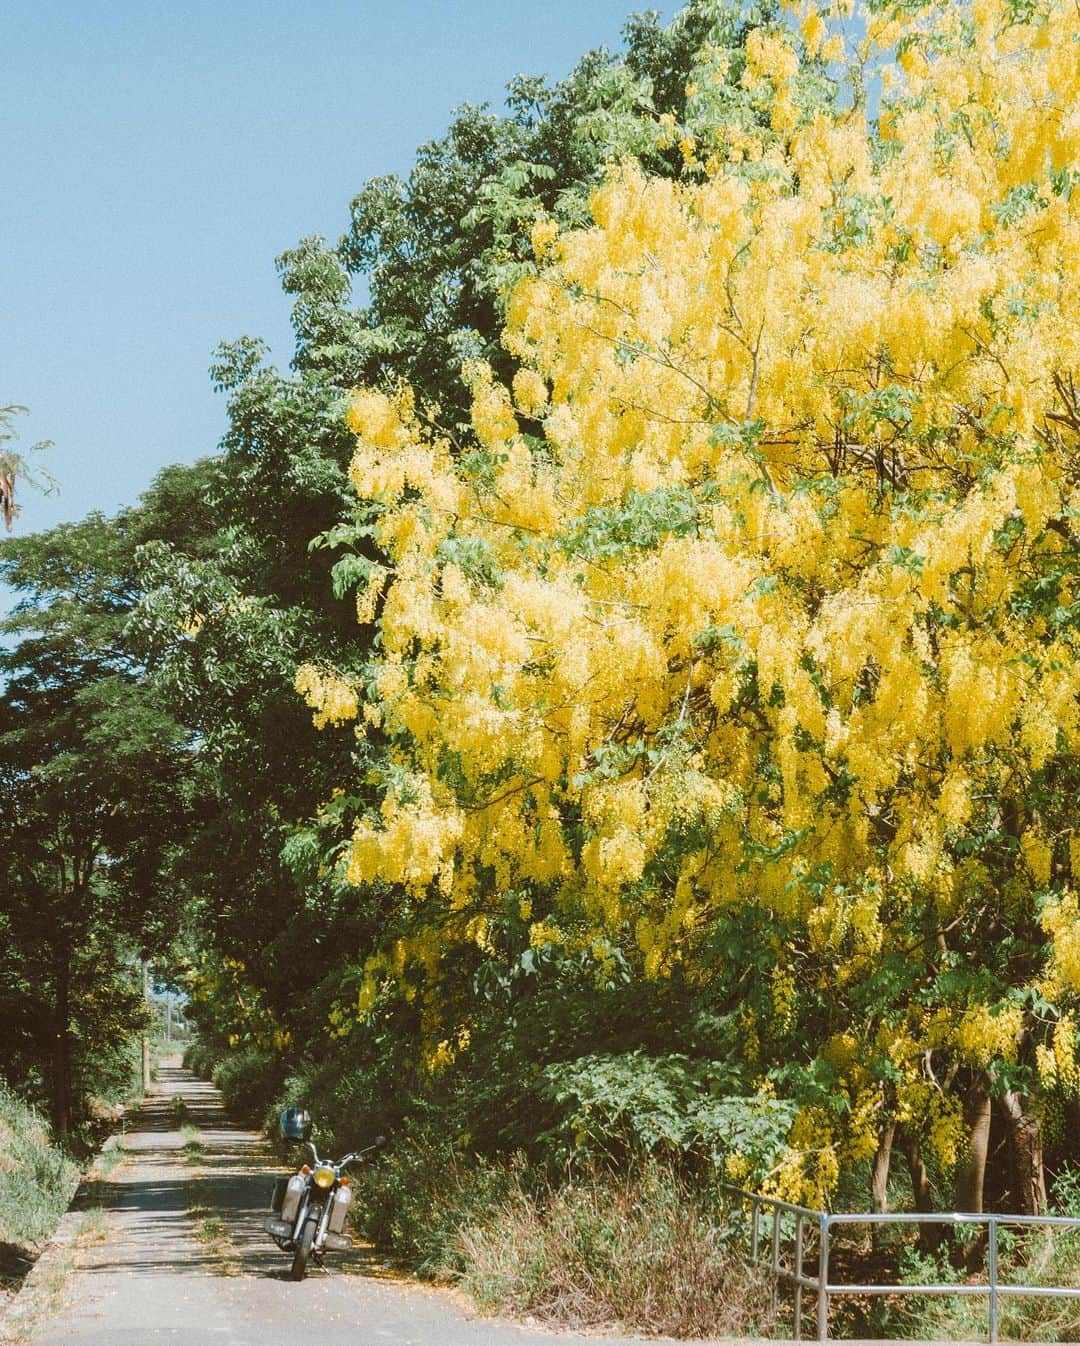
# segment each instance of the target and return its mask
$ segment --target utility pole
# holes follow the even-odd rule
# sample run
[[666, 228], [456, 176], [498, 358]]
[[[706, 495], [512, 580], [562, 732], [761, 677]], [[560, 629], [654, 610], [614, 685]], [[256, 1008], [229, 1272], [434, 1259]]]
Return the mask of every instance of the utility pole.
[[[149, 1093], [151, 1078], [149, 1028], [148, 1024], [143, 1030], [141, 1044], [141, 1064], [142, 1090], [144, 1097]], [[149, 965], [144, 959], [142, 965], [143, 994], [147, 1013], [150, 1013], [150, 992]]]

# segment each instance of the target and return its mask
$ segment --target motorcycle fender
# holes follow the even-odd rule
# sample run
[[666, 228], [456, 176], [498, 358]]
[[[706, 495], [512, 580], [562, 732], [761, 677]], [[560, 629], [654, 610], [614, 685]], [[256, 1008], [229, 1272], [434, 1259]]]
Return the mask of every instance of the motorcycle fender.
[[332, 1192], [324, 1202], [322, 1214], [320, 1218], [313, 1245], [316, 1250], [322, 1251], [325, 1245], [326, 1237], [330, 1216], [334, 1204]]

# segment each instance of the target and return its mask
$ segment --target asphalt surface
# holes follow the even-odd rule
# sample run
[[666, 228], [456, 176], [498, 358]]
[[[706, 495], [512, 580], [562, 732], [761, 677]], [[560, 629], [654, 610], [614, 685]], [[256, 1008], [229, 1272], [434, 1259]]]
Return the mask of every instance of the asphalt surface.
[[[369, 1249], [334, 1256], [299, 1284], [288, 1280], [289, 1260], [262, 1231], [274, 1175], [284, 1171], [261, 1136], [228, 1123], [217, 1091], [181, 1068], [178, 1060], [164, 1062], [154, 1089], [122, 1140], [126, 1158], [107, 1180], [81, 1190], [77, 1203], [105, 1210], [93, 1223], [99, 1235], [91, 1241], [57, 1236], [76, 1260], [65, 1286], [64, 1304], [30, 1335], [29, 1346], [461, 1346], [645, 1346], [640, 1338], [556, 1333], [474, 1316], [450, 1293], [385, 1277]], [[184, 1123], [198, 1127], [201, 1149], [195, 1154], [185, 1151]], [[82, 1218], [75, 1209], [61, 1224], [73, 1232]], [[208, 1218], [218, 1226], [213, 1242], [204, 1238]], [[696, 1346], [741, 1346], [731, 1341]], [[937, 1346], [941, 1344], [906, 1342], [902, 1346]]]
[[[332, 1256], [301, 1283], [288, 1281], [289, 1260], [262, 1231], [273, 1175], [282, 1171], [260, 1137], [228, 1123], [217, 1091], [170, 1061], [161, 1068], [157, 1085], [123, 1139], [126, 1161], [91, 1196], [105, 1209], [107, 1225], [100, 1240], [78, 1249], [76, 1267], [66, 1287], [66, 1305], [36, 1330], [32, 1346], [307, 1346], [596, 1346], [599, 1340], [526, 1328], [509, 1322], [473, 1317], [448, 1293], [380, 1278], [369, 1252]], [[219, 1217], [226, 1236], [213, 1246], [199, 1240], [192, 1209]], [[203, 1151], [195, 1158], [185, 1152], [180, 1120], [198, 1127]], [[607, 1346], [629, 1346], [630, 1338], [604, 1337]], [[183, 1100], [183, 1118], [178, 1117], [177, 1097]]]

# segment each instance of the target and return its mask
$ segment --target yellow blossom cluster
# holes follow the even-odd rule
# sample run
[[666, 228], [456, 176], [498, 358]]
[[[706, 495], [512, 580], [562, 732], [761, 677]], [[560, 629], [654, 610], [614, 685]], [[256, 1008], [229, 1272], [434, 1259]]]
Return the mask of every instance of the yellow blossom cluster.
[[1017, 1005], [993, 1012], [988, 1006], [979, 1005], [963, 1014], [953, 1036], [958, 1055], [979, 1064], [987, 1065], [996, 1060], [1016, 1060], [1023, 1026], [1023, 1012]]
[[1066, 1093], [1075, 1094], [1080, 1084], [1080, 1063], [1077, 1059], [1076, 1023], [1073, 1014], [1065, 1013], [1055, 1026], [1050, 1044], [1040, 1044], [1037, 1048], [1037, 1060], [1039, 1072], [1043, 1079], [1056, 1085]]
[[[592, 226], [562, 233], [547, 219], [532, 228], [537, 267], [508, 295], [505, 346], [521, 367], [509, 390], [480, 362], [467, 368], [476, 451], [464, 454], [417, 414], [410, 394], [357, 393], [349, 420], [359, 439], [351, 475], [359, 496], [378, 505], [379, 718], [410, 781], [357, 827], [347, 862], [352, 883], [384, 881], [443, 896], [425, 940], [493, 948], [490, 929], [470, 923], [498, 892], [527, 892], [531, 944], [623, 940], [647, 977], [698, 967], [712, 922], [742, 904], [790, 922], [824, 987], [850, 986], [885, 959], [917, 961], [932, 983], [936, 957], [974, 958], [985, 930], [1043, 931], [1051, 946], [1041, 985], [1060, 996], [1080, 994], [1080, 941], [1074, 896], [1036, 903], [1071, 864], [1046, 800], [1080, 747], [1080, 661], [1071, 615], [1080, 556], [1080, 180], [1080, 52], [1071, 5], [980, 0], [972, 7], [940, 4], [871, 24], [862, 48], [903, 51], [875, 128], [860, 101], [832, 112], [800, 108], [795, 39], [764, 27], [748, 37], [743, 88], [771, 111], [768, 123], [715, 128], [726, 153], [702, 168], [695, 142], [679, 144], [695, 175], [679, 182], [650, 177], [631, 161], [614, 166], [591, 200]], [[1019, 1057], [1028, 1028], [1021, 1009], [947, 1004], [906, 1024], [898, 1109], [952, 1163], [962, 1140], [957, 1101], [926, 1081], [926, 1053], [944, 1052], [971, 1069]], [[778, 1189], [825, 1201], [844, 1159], [865, 1157], [883, 1096], [852, 1076], [847, 1120], [804, 1109]], [[304, 668], [297, 682], [323, 724], [356, 716], [356, 696], [330, 673]], [[771, 989], [778, 1032], [800, 1014], [802, 977], [779, 947]], [[1072, 1025], [1064, 1019], [1038, 1060], [1046, 1078], [1073, 1080]], [[807, 12], [802, 31], [810, 54], [839, 55], [823, 19]], [[518, 415], [543, 422], [543, 439], [521, 433]], [[362, 621], [376, 615], [370, 588], [361, 599]]]
[[356, 718], [358, 713], [358, 701], [355, 689], [332, 671], [306, 664], [299, 667], [295, 679], [295, 687], [313, 710], [315, 727], [320, 729], [330, 725], [337, 725]]

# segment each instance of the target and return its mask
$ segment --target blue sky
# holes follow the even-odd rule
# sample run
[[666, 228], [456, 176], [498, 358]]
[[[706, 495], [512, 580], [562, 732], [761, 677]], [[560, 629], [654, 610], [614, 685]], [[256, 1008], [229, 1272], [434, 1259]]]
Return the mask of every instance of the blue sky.
[[0, 177], [5, 201], [0, 250], [0, 402], [23, 402], [22, 438], [54, 440], [46, 460], [62, 486], [51, 499], [23, 492], [20, 533], [132, 502], [162, 466], [213, 452], [224, 427], [224, 404], [212, 391], [206, 370], [216, 343], [248, 332], [266, 337], [281, 365], [290, 359], [288, 306], [278, 287], [273, 258], [308, 233], [337, 238], [346, 226], [348, 201], [369, 175], [408, 170], [416, 145], [444, 130], [451, 110], [463, 102], [500, 101], [506, 80], [521, 71], [562, 75], [592, 46], [616, 46], [626, 13], [647, 6], [630, 0], [459, 0], [308, 0], [202, 0], [5, 0], [0, 9]]

